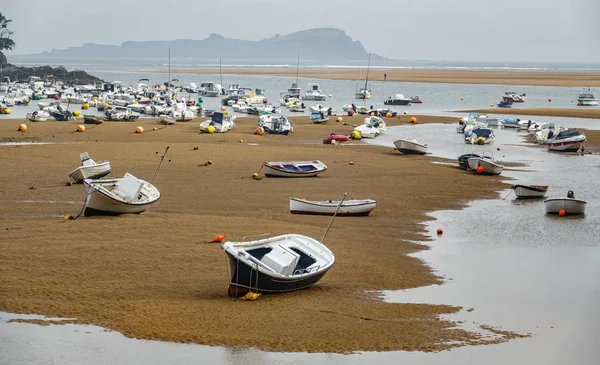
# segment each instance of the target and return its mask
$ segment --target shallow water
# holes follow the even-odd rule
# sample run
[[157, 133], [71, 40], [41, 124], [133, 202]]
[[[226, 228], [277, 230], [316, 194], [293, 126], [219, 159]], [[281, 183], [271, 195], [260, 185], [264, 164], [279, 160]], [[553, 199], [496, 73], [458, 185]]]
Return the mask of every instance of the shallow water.
[[[349, 103], [377, 108], [384, 107], [383, 101], [393, 94], [400, 93], [407, 97], [418, 95], [424, 100], [424, 104], [412, 104], [408, 106], [388, 106], [393, 110], [401, 114], [405, 111], [410, 114], [439, 114], [454, 110], [462, 110], [487, 108], [500, 101], [503, 93], [509, 91], [528, 94], [526, 102], [513, 104], [513, 109], [524, 108], [566, 108], [575, 107], [577, 96], [582, 88], [576, 87], [498, 85], [447, 84], [383, 81], [369, 81], [369, 87], [374, 91], [371, 99], [365, 101], [354, 99], [354, 93], [359, 87], [364, 87], [366, 71], [357, 71], [355, 80], [331, 80], [300, 78], [298, 82], [304, 93], [309, 82], [318, 82], [323, 93], [329, 96], [325, 102], [304, 102], [308, 106], [319, 103], [333, 108], [339, 113], [343, 113], [342, 106]], [[223, 75], [223, 87], [236, 83], [243, 87], [258, 88], [265, 89], [269, 102], [275, 105], [279, 104], [279, 94], [285, 91], [296, 81], [295, 77], [246, 76], [233, 75]], [[149, 78], [148, 84], [161, 84], [168, 78], [167, 74], [145, 72], [132, 72], [126, 68], [117, 68], [116, 72], [100, 68], [92, 74], [108, 81], [121, 81], [125, 85], [136, 85], [141, 78]], [[199, 85], [205, 81], [219, 82], [220, 75], [171, 74], [171, 78], [179, 79], [179, 85], [188, 86], [191, 81]], [[13, 106], [11, 115], [0, 115], [0, 119], [23, 118], [27, 112], [38, 110], [37, 101], [32, 101], [29, 106]], [[203, 107], [218, 110], [221, 106], [220, 98], [204, 97]], [[81, 114], [98, 114], [95, 108], [91, 108]], [[302, 113], [290, 113], [283, 107], [283, 113], [290, 115], [302, 115]], [[81, 105], [72, 104], [70, 110], [80, 109]], [[192, 93], [191, 98], [195, 100], [198, 96]], [[551, 121], [544, 117], [544, 121]], [[308, 111], [303, 115], [309, 115]]]

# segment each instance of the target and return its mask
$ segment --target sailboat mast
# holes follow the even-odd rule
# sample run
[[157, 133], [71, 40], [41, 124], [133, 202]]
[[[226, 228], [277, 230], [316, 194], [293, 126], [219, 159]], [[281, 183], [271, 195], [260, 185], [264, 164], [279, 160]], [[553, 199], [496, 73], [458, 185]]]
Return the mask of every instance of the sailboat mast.
[[299, 74], [299, 52], [297, 55], [297, 76], [296, 83], [298, 86]]
[[168, 84], [167, 89], [168, 93], [168, 97], [171, 98], [171, 94], [170, 90], [171, 86], [171, 78], [170, 74], [171, 62], [170, 49], [169, 47], [168, 54]]
[[369, 52], [368, 64], [366, 76], [365, 86], [365, 90], [367, 90], [368, 80], [369, 71], [370, 67], [370, 61], [371, 55]]
[[222, 75], [222, 61], [221, 56], [219, 61], [220, 65], [219, 63], [220, 71], [220, 82], [221, 86], [223, 86]]

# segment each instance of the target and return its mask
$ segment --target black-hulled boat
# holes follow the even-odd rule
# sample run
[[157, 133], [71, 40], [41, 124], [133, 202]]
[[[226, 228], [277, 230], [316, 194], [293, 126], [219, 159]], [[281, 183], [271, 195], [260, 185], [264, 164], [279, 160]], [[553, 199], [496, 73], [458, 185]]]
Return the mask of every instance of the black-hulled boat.
[[482, 157], [478, 155], [473, 153], [469, 153], [471, 154], [464, 154], [460, 156], [457, 158], [458, 162], [459, 168], [463, 170], [470, 170], [468, 162], [468, 159], [472, 157]]
[[221, 245], [228, 258], [231, 278], [228, 293], [232, 297], [241, 297], [250, 292], [265, 294], [282, 293], [306, 288], [318, 282], [334, 264], [335, 259], [333, 253], [322, 243], [312, 238], [297, 234], [288, 234], [280, 236], [270, 237], [251, 241], [227, 242]]

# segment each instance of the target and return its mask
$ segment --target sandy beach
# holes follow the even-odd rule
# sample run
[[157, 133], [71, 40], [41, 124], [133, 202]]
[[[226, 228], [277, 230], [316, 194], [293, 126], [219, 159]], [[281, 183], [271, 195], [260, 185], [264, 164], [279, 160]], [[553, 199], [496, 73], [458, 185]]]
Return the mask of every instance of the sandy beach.
[[[467, 200], [498, 197], [496, 191], [505, 185], [498, 178], [477, 176], [448, 165], [429, 164], [433, 156], [402, 156], [390, 147], [369, 146], [355, 140], [340, 146], [322, 144], [320, 140], [332, 132], [348, 133], [363, 117], [344, 117], [343, 124], [311, 125], [306, 117], [297, 117], [291, 136], [255, 136], [256, 118], [238, 118], [235, 130], [225, 134], [199, 134], [198, 122], [180, 123], [164, 128], [150, 118], [130, 123], [106, 123], [75, 133], [78, 122], [29, 123], [26, 134], [15, 131], [21, 120], [0, 122], [1, 141], [30, 141], [54, 143], [49, 144], [0, 147], [0, 157], [4, 163], [0, 195], [0, 258], [1, 262], [0, 311], [43, 314], [77, 319], [78, 323], [97, 324], [132, 337], [282, 351], [337, 352], [407, 350], [436, 351], [455, 346], [505, 341], [518, 335], [503, 331], [493, 340], [456, 328], [454, 323], [439, 319], [439, 314], [452, 313], [461, 308], [439, 305], [384, 303], [371, 290], [409, 288], [442, 282], [421, 261], [406, 255], [426, 247], [409, 241], [426, 239], [422, 223], [428, 219], [427, 212], [443, 209], [460, 209]], [[245, 235], [299, 233], [320, 239], [330, 218], [288, 214], [288, 197], [293, 196], [311, 199], [339, 199], [346, 191], [349, 198], [372, 198], [379, 202], [370, 217], [338, 217], [324, 242], [336, 254], [336, 265], [317, 285], [307, 290], [280, 295], [264, 296], [254, 302], [232, 301], [227, 295], [228, 277], [225, 256], [217, 243], [206, 243], [219, 233], [234, 241]], [[84, 198], [83, 185], [66, 186], [68, 172], [79, 165], [78, 154], [87, 150], [94, 159], [111, 161], [113, 177], [129, 172], [149, 180], [158, 163], [157, 153], [169, 145], [169, 162], [163, 164], [154, 181], [163, 197], [148, 213], [140, 216], [92, 217], [63, 221], [64, 214], [78, 214]], [[264, 161], [319, 159], [328, 165], [328, 171], [320, 177], [305, 179], [251, 179]], [[387, 119], [388, 125], [405, 124], [409, 116]], [[141, 134], [132, 133], [139, 124], [148, 132]], [[472, 186], [466, 197], [463, 186]], [[448, 118], [429, 117], [440, 122]]]
[[[595, 87], [600, 86], [600, 73], [596, 72], [508, 71], [447, 70], [378, 69], [371, 68], [369, 74], [369, 81], [384, 81], [384, 74], [387, 81], [410, 82], [441, 83], [481, 84], [550, 86], [589, 87]], [[294, 77], [298, 76], [306, 78], [341, 80], [363, 80], [366, 76], [366, 69], [331, 68], [325, 69], [310, 69], [300, 68], [298, 73], [295, 67], [283, 68], [233, 68], [225, 67], [221, 72], [226, 75], [249, 75]], [[197, 68], [195, 69], [170, 69], [173, 74], [219, 74], [219, 69], [209, 68]], [[163, 73], [168, 70], [162, 69], [154, 71]]]
[[484, 108], [486, 109], [466, 110], [461, 110], [457, 112], [477, 112], [487, 114], [497, 114], [520, 115], [545, 116], [567, 117], [574, 118], [583, 118], [600, 119], [600, 108], [577, 108], [579, 109], [571, 108]]

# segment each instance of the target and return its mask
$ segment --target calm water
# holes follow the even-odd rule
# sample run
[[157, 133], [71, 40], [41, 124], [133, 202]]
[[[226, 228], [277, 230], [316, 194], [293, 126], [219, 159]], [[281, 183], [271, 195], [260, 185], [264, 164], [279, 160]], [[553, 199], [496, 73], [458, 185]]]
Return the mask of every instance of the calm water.
[[[369, 81], [369, 87], [374, 91], [371, 99], [365, 101], [354, 99], [354, 93], [358, 87], [364, 87], [366, 71], [356, 71], [356, 80], [330, 80], [299, 78], [299, 85], [304, 93], [309, 82], [318, 82], [323, 93], [329, 96], [322, 104], [333, 108], [342, 114], [342, 106], [349, 103], [376, 107], [384, 107], [384, 100], [397, 93], [401, 93], [408, 97], [418, 95], [424, 100], [424, 104], [413, 104], [409, 106], [390, 106], [391, 109], [401, 113], [418, 114], [431, 113], [438, 114], [450, 111], [483, 108], [487, 108], [501, 100], [501, 95], [506, 91], [513, 91], [527, 94], [527, 101], [522, 104], [515, 103], [513, 108], [554, 107], [558, 108], [575, 107], [575, 100], [581, 90], [579, 87], [556, 87], [534, 86], [446, 84], [381, 81]], [[269, 102], [275, 105], [279, 105], [279, 94], [285, 91], [296, 81], [296, 77], [276, 77], [223, 75], [223, 87], [236, 83], [243, 87], [259, 88], [265, 89]], [[89, 70], [90, 73], [107, 81], [120, 81], [125, 85], [136, 85], [141, 78], [149, 78], [148, 84], [162, 84], [168, 78], [167, 74], [150, 73], [147, 69], [135, 72], [123, 68], [112, 71], [96, 66], [97, 70]], [[199, 85], [205, 81], [220, 82], [220, 75], [193, 75], [172, 73], [171, 78], [179, 79], [179, 84], [186, 86], [193, 82]], [[17, 118], [24, 117], [27, 112], [38, 109], [36, 101], [32, 101], [29, 107], [21, 106], [12, 107], [12, 115], [0, 115], [0, 119]], [[221, 107], [220, 98], [205, 98], [203, 106], [210, 109], [217, 109]], [[85, 114], [95, 114], [95, 108], [90, 108]], [[306, 105], [313, 105], [320, 102], [305, 102]], [[70, 109], [78, 109], [81, 105], [73, 105]], [[197, 95], [192, 95], [192, 99], [197, 99]], [[283, 113], [288, 114], [285, 107]]]

